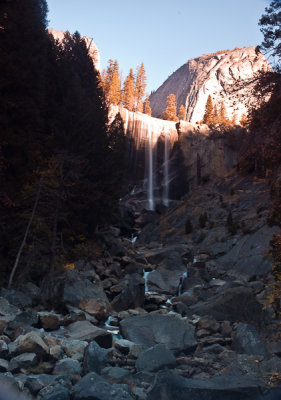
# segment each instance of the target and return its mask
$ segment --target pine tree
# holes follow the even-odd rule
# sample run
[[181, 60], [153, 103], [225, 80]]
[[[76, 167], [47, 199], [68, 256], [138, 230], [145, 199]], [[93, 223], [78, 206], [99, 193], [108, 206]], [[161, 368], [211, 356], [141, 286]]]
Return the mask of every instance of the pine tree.
[[134, 111], [135, 101], [135, 92], [134, 94], [135, 79], [133, 71], [133, 69], [131, 68], [128, 75], [125, 80], [123, 86], [123, 104], [125, 108], [126, 108], [130, 111]]
[[218, 111], [218, 118], [219, 124], [224, 126], [228, 124], [229, 122], [229, 121], [226, 110], [225, 105], [223, 99], [220, 104], [220, 107]]
[[166, 104], [167, 102], [167, 106], [164, 112], [162, 117], [164, 120], [177, 121], [178, 121], [177, 114], [176, 96], [172, 93], [167, 97]]
[[144, 65], [143, 61], [140, 66], [137, 67], [136, 79], [135, 84], [135, 111], [139, 112], [143, 112], [143, 98], [145, 94], [146, 84], [146, 74], [144, 66]]
[[249, 124], [248, 118], [247, 117], [245, 113], [244, 112], [241, 116], [240, 121], [240, 125], [244, 128], [246, 128]]
[[213, 104], [212, 99], [210, 94], [207, 99], [205, 110], [205, 111], [202, 122], [205, 124], [209, 125], [213, 124]]
[[267, 54], [272, 56], [275, 63], [275, 67], [276, 71], [280, 72], [280, 68], [281, 44], [280, 40], [281, 36], [281, 5], [280, 0], [273, 0], [270, 4], [265, 10], [266, 14], [261, 17], [259, 21], [259, 25], [261, 26], [261, 31], [264, 37], [262, 44], [257, 48], [260, 48]]
[[185, 120], [186, 112], [185, 108], [182, 104], [179, 109], [178, 115], [178, 119], [181, 120]]
[[149, 95], [147, 93], [143, 106], [144, 113], [150, 116], [151, 116], [152, 111], [150, 105], [149, 99]]
[[[1, 199], [0, 210], [0, 253], [1, 277], [6, 264], [9, 268], [13, 264], [15, 256], [24, 235], [28, 218], [26, 202], [33, 201], [33, 189], [38, 179], [38, 170], [43, 160], [43, 152], [46, 147], [44, 123], [44, 111], [46, 83], [46, 57], [48, 45], [46, 31], [47, 5], [45, 0], [16, 0], [12, 1], [2, 0], [0, 4], [0, 52], [1, 56], [0, 69], [0, 130], [1, 168], [2, 176], [0, 194]], [[5, 261], [1, 258], [5, 255]]]
[[214, 104], [213, 113], [213, 123], [214, 125], [218, 124], [218, 111], [216, 103]]
[[102, 80], [102, 85], [106, 98], [107, 104], [120, 105], [122, 100], [121, 91], [121, 81], [118, 61], [110, 59], [108, 62], [108, 66], [106, 70], [102, 72], [101, 78]]

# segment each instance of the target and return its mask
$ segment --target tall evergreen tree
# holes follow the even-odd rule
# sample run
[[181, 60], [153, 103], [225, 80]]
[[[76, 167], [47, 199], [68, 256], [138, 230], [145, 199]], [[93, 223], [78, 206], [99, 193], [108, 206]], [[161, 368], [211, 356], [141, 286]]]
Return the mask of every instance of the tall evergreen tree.
[[266, 53], [274, 57], [275, 57], [275, 64], [276, 70], [280, 72], [281, 46], [281, 4], [280, 0], [273, 0], [270, 4], [265, 10], [266, 12], [260, 19], [259, 24], [261, 27], [261, 31], [264, 37], [262, 44], [258, 47]]
[[213, 124], [213, 111], [214, 107], [213, 106], [213, 102], [211, 96], [212, 95], [208, 95], [207, 101], [206, 104], [205, 111], [202, 122], [208, 125]]
[[123, 86], [123, 104], [125, 108], [126, 108], [130, 111], [134, 111], [135, 101], [135, 95], [134, 91], [135, 79], [133, 71], [133, 69], [131, 68], [128, 75], [125, 80]]
[[140, 66], [137, 67], [136, 79], [135, 84], [135, 110], [139, 112], [143, 112], [143, 98], [145, 94], [146, 84], [146, 74], [145, 69], [143, 61]]
[[179, 109], [178, 115], [178, 119], [181, 120], [185, 120], [186, 112], [185, 108], [182, 104]]
[[149, 99], [149, 95], [147, 94], [143, 105], [143, 109], [144, 113], [150, 116], [151, 116], [152, 111], [150, 105]]
[[218, 121], [220, 125], [225, 125], [229, 124], [229, 120], [227, 114], [225, 106], [223, 99], [220, 104], [220, 106], [218, 112]]
[[110, 59], [107, 64], [109, 64], [107, 68], [102, 74], [102, 85], [105, 95], [107, 102], [107, 104], [120, 105], [122, 100], [121, 91], [121, 81], [118, 62], [119, 61]]
[[165, 120], [176, 121], [178, 120], [177, 115], [177, 109], [176, 98], [174, 94], [172, 92], [167, 98], [166, 103], [167, 105], [162, 117]]
[[0, 4], [0, 52], [1, 56], [0, 69], [0, 143], [2, 164], [0, 218], [0, 265], [5, 266], [4, 258], [10, 266], [22, 239], [26, 224], [26, 201], [30, 201], [33, 197], [32, 189], [38, 179], [38, 170], [43, 160], [42, 154], [46, 145], [44, 131], [44, 123], [43, 112], [46, 99], [46, 58], [48, 43], [46, 31], [47, 6], [45, 0], [2, 0]]

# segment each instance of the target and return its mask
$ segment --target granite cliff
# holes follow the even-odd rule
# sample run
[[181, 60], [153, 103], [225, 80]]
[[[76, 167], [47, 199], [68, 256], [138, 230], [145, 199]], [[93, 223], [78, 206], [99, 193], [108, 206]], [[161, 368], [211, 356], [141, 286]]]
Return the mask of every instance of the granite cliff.
[[242, 114], [248, 112], [246, 107], [251, 101], [251, 91], [252, 85], [248, 85], [244, 88], [238, 91], [234, 91], [235, 82], [239, 82], [239, 87], [244, 82], [248, 82], [259, 70], [271, 68], [262, 53], [256, 53], [254, 46], [239, 49], [220, 51], [216, 53], [206, 54], [190, 60], [176, 71], [151, 95], [150, 100], [153, 117], [160, 117], [166, 107], [166, 98], [170, 93], [174, 93], [176, 97], [178, 106], [184, 104], [186, 111], [186, 120], [195, 123], [202, 120], [208, 95], [211, 95], [213, 102], [219, 106], [220, 102], [224, 101], [227, 113], [229, 118], [233, 118], [235, 113], [238, 123]]

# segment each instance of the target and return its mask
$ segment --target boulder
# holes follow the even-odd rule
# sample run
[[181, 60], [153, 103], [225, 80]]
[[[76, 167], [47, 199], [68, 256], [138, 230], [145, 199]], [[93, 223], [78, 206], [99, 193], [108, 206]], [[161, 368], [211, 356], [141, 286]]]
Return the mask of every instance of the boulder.
[[95, 317], [99, 320], [103, 320], [107, 319], [110, 310], [109, 303], [100, 300], [92, 299], [84, 299], [80, 301], [79, 306], [80, 309]]
[[85, 349], [88, 345], [88, 341], [74, 340], [67, 340], [63, 342], [62, 343], [62, 348], [69, 358], [70, 357], [75, 360], [82, 361], [83, 359]]
[[140, 353], [144, 350], [144, 347], [142, 345], [134, 343], [128, 340], [124, 339], [116, 339], [114, 345], [122, 354], [127, 355], [129, 354], [134, 357], [138, 357]]
[[160, 293], [173, 294], [174, 296], [177, 292], [181, 278], [183, 274], [183, 270], [172, 271], [163, 267], [160, 267], [155, 270], [147, 274], [147, 283], [149, 291], [154, 291]]
[[[94, 300], [99, 303], [103, 306], [105, 310], [109, 310], [110, 306], [106, 295], [102, 289], [97, 285], [93, 283], [88, 279], [84, 278], [82, 279], [76, 271], [68, 270], [66, 275], [66, 279], [64, 283], [63, 294], [63, 302], [68, 303], [74, 306], [80, 306], [81, 303], [85, 308], [85, 300]], [[100, 315], [100, 309], [96, 312]]]
[[33, 326], [36, 326], [38, 323], [38, 317], [36, 311], [32, 309], [27, 309], [29, 310], [24, 311], [17, 315], [16, 316], [12, 321], [10, 321], [4, 330], [4, 333], [9, 336], [12, 340], [14, 340], [20, 335], [24, 333]]
[[233, 339], [232, 348], [239, 353], [244, 353], [250, 355], [260, 355], [267, 356], [268, 354], [264, 343], [255, 327], [251, 325], [243, 323], [239, 323], [236, 329], [236, 331]]
[[7, 300], [10, 304], [19, 308], [29, 307], [32, 306], [32, 297], [27, 294], [23, 292], [17, 290], [3, 289], [5, 288], [1, 289], [1, 296]]
[[261, 323], [264, 314], [262, 310], [262, 306], [255, 298], [250, 289], [241, 286], [223, 290], [218, 294], [211, 297], [206, 301], [190, 307], [190, 311], [192, 314], [203, 315], [209, 315], [219, 321], [227, 320], [233, 322], [245, 322], [257, 324]]
[[27, 376], [24, 385], [27, 389], [28, 388], [32, 395], [36, 395], [39, 391], [45, 387], [50, 385], [56, 380], [56, 376], [52, 375], [44, 374], [31, 374]]
[[19, 308], [9, 303], [10, 302], [3, 297], [0, 297], [0, 316], [12, 316], [17, 314], [20, 312]]
[[173, 367], [176, 363], [176, 359], [174, 355], [170, 349], [166, 345], [159, 344], [147, 349], [138, 356], [135, 366], [137, 371], [142, 371], [144, 370], [150, 372], [157, 371], [166, 367]]
[[159, 264], [164, 261], [165, 264], [172, 269], [179, 269], [183, 264], [181, 258], [182, 257], [187, 255], [191, 257], [193, 249], [190, 245], [184, 244], [172, 244], [172, 245], [161, 247], [144, 252], [143, 256], [144, 256], [149, 263], [154, 264]]
[[85, 350], [84, 357], [83, 365], [85, 373], [91, 372], [95, 372], [99, 374], [100, 374], [101, 370], [105, 367], [108, 360], [108, 351], [105, 349], [101, 347], [94, 341], [92, 341], [87, 347]]
[[88, 321], [78, 321], [71, 324], [67, 327], [66, 332], [68, 336], [71, 340], [77, 340], [90, 342], [94, 340], [101, 346], [109, 349], [112, 345], [112, 338], [111, 333], [103, 329], [97, 327], [92, 324]]
[[73, 400], [133, 400], [133, 396], [128, 391], [124, 389], [124, 385], [120, 385], [116, 384], [111, 385], [103, 378], [98, 375], [94, 372], [91, 372], [84, 376], [74, 387], [74, 395]]
[[59, 329], [63, 317], [61, 314], [57, 314], [52, 312], [48, 312], [44, 311], [45, 312], [38, 312], [39, 321], [40, 321], [42, 327], [47, 330], [54, 330]]
[[111, 380], [112, 381], [121, 381], [124, 379], [128, 378], [131, 374], [129, 370], [124, 368], [116, 367], [107, 367], [102, 370], [102, 375]]
[[56, 384], [46, 386], [46, 387], [41, 390], [38, 394], [37, 399], [40, 400], [68, 400], [70, 399], [70, 395], [69, 391], [66, 387], [59, 383], [54, 383]]
[[9, 369], [9, 362], [7, 360], [0, 358], [0, 373], [4, 373], [8, 371]]
[[0, 340], [0, 358], [3, 358], [1, 357], [6, 358], [9, 353], [8, 345], [7, 344], [4, 340]]
[[132, 308], [142, 307], [144, 302], [145, 294], [145, 290], [144, 281], [142, 277], [137, 274], [133, 274], [127, 281], [126, 285], [122, 290], [120, 294], [115, 297], [111, 303], [112, 308], [117, 312], [125, 310]]
[[269, 244], [273, 235], [279, 233], [280, 229], [277, 227], [269, 227], [268, 225], [264, 225], [258, 230], [252, 234], [243, 236], [239, 239], [236, 245], [225, 255], [218, 259], [218, 265], [240, 278], [242, 276], [247, 279], [253, 276], [261, 276], [265, 275], [271, 271], [273, 261], [271, 258], [265, 255], [269, 249]]
[[11, 355], [14, 356], [24, 353], [36, 353], [39, 358], [43, 358], [47, 356], [49, 353], [49, 349], [48, 347], [38, 333], [32, 331], [24, 335], [20, 335], [16, 340], [17, 341], [12, 342], [8, 345]]
[[80, 376], [82, 372], [82, 368], [79, 362], [80, 361], [74, 360], [71, 358], [65, 358], [63, 359], [58, 361], [55, 366], [53, 373], [55, 375], [61, 375], [65, 373], [66, 373], [70, 376]]
[[120, 330], [123, 337], [131, 341], [144, 346], [147, 348], [154, 346], [156, 344], [165, 344], [170, 349], [176, 351], [190, 349], [196, 345], [195, 335], [195, 328], [185, 319], [176, 314], [171, 314], [165, 315], [158, 313], [152, 313], [148, 314], [136, 316], [131, 316], [122, 320], [120, 324]]
[[173, 372], [167, 371], [160, 371], [157, 375], [152, 389], [149, 391], [147, 399], [150, 400], [157, 400], [161, 399], [170, 400], [227, 400], [258, 400], [262, 398], [263, 388], [261, 386], [261, 382], [249, 376], [219, 376], [208, 380], [190, 379], [185, 378]]
[[10, 371], [16, 371], [22, 368], [29, 368], [35, 366], [37, 363], [37, 355], [34, 353], [24, 353], [15, 357], [10, 360], [9, 367]]

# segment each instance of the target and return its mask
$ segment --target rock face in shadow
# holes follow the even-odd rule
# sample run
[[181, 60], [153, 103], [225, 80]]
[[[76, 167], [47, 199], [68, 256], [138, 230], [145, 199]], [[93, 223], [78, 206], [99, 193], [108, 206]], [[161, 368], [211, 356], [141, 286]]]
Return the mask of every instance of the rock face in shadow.
[[213, 102], [219, 105], [223, 99], [228, 117], [232, 118], [236, 113], [238, 122], [243, 113], [247, 113], [246, 105], [251, 102], [251, 86], [243, 89], [238, 92], [233, 93], [233, 84], [237, 80], [241, 83], [253, 77], [256, 72], [264, 68], [270, 69], [269, 65], [262, 53], [256, 54], [255, 47], [252, 46], [239, 49], [220, 51], [210, 54], [205, 54], [200, 57], [192, 59], [182, 66], [169, 77], [150, 97], [150, 103], [152, 110], [152, 115], [156, 117], [160, 117], [165, 109], [167, 96], [171, 93], [175, 94], [178, 106], [184, 105], [186, 110], [186, 120], [195, 123], [202, 120], [208, 95], [211, 95]]

